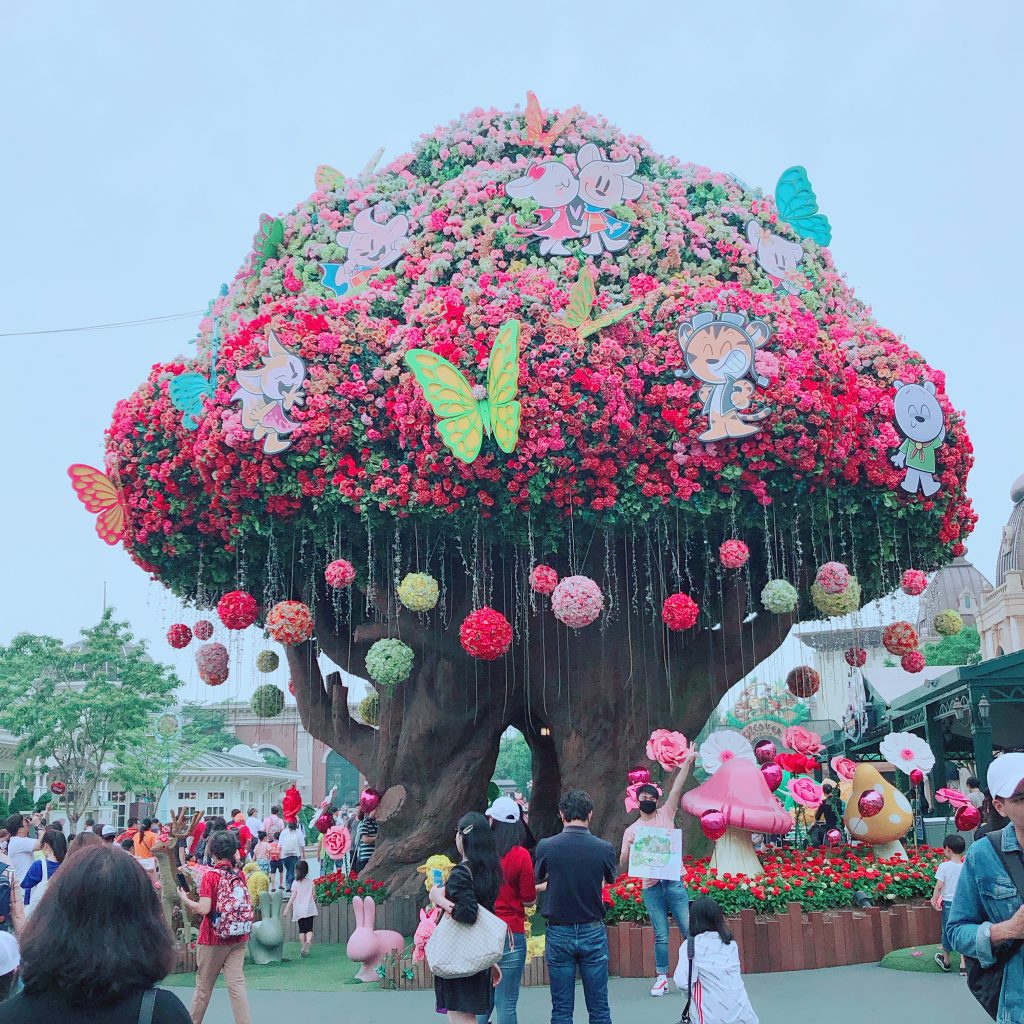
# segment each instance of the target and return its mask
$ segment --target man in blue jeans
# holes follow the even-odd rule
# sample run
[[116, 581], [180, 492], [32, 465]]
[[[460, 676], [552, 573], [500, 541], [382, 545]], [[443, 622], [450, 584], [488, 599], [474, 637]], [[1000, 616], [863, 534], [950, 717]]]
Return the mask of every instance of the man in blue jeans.
[[548, 920], [546, 932], [546, 959], [549, 973], [552, 1007], [551, 1024], [572, 1024], [574, 1007], [576, 970], [580, 972], [590, 1024], [611, 1024], [608, 996], [608, 942], [604, 923], [603, 884], [614, 881], [616, 856], [611, 844], [591, 834], [589, 829], [594, 807], [593, 800], [583, 790], [570, 790], [562, 796], [559, 806], [564, 831], [537, 844], [535, 857], [537, 881], [547, 889], [544, 913]]
[[[688, 909], [688, 895], [685, 884], [685, 866], [680, 880], [671, 880], [647, 878], [643, 882], [643, 897], [654, 932], [656, 976], [651, 991], [652, 996], [659, 997], [668, 993], [669, 945], [669, 911], [677, 925], [684, 940], [687, 935]], [[696, 748], [690, 747], [673, 781], [665, 801], [660, 808], [657, 803], [660, 793], [658, 788], [650, 784], [639, 787], [636, 795], [640, 816], [624, 833], [620, 854], [620, 871], [627, 872], [630, 853], [639, 825], [674, 830], [683, 790], [696, 756]]]

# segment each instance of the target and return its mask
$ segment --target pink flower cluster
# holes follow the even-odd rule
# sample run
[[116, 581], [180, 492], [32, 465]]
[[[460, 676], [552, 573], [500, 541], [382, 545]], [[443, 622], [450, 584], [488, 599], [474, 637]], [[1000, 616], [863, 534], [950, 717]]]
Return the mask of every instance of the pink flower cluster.
[[911, 596], [917, 596], [923, 593], [927, 586], [928, 580], [927, 574], [920, 570], [914, 569], [906, 569], [902, 575], [901, 580], [901, 585], [903, 592]]
[[730, 539], [722, 543], [719, 550], [719, 558], [722, 565], [728, 569], [737, 569], [745, 565], [749, 558], [749, 548], [744, 542], [736, 539]]
[[552, 593], [551, 605], [553, 613], [557, 619], [572, 628], [583, 628], [596, 620], [603, 610], [604, 602], [602, 591], [596, 582], [588, 577], [580, 575], [563, 578], [557, 585]]
[[328, 564], [325, 570], [325, 579], [328, 585], [333, 588], [347, 588], [356, 580], [356, 572], [352, 563], [344, 559], [336, 559]]
[[850, 573], [848, 568], [845, 564], [835, 561], [830, 561], [820, 566], [817, 572], [815, 582], [828, 594], [837, 595], [842, 593], [846, 590], [850, 580]]
[[531, 570], [529, 579], [530, 587], [534, 592], [545, 595], [550, 595], [556, 587], [559, 581], [558, 573], [550, 566], [538, 564]]
[[302, 602], [291, 600], [277, 603], [267, 615], [266, 628], [271, 638], [285, 646], [296, 646], [311, 638], [313, 631], [313, 618], [310, 609]]
[[228, 679], [229, 659], [228, 651], [225, 646], [217, 642], [202, 644], [195, 653], [195, 660], [201, 679], [210, 686], [219, 686]]
[[173, 648], [178, 649], [182, 649], [188, 646], [192, 639], [193, 635], [192, 630], [185, 624], [177, 623], [172, 625], [168, 628], [167, 635], [167, 640], [169, 645]]
[[896, 621], [884, 627], [881, 636], [883, 646], [891, 654], [901, 656], [908, 654], [916, 650], [919, 643], [918, 631], [907, 621]]

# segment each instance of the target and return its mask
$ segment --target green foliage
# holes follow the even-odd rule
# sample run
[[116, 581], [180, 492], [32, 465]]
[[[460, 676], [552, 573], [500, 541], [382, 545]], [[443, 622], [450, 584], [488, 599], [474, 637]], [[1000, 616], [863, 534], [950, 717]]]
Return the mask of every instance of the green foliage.
[[35, 803], [30, 792], [23, 785], [19, 785], [10, 800], [9, 808], [11, 813], [26, 811], [34, 808]]
[[980, 632], [975, 627], [967, 626], [954, 636], [943, 637], [940, 641], [923, 645], [923, 651], [927, 666], [953, 666], [978, 664], [981, 660]]
[[515, 782], [517, 790], [525, 794], [529, 793], [532, 782], [533, 771], [531, 750], [522, 734], [518, 732], [511, 736], [502, 738], [494, 771], [494, 779], [511, 779]]
[[0, 647], [0, 727], [19, 738], [15, 756], [49, 758], [55, 763], [58, 776], [67, 783], [70, 798], [61, 800], [73, 826], [92, 800], [97, 784], [105, 773], [105, 766], [142, 740], [153, 716], [169, 706], [179, 681], [169, 667], [153, 661], [132, 634], [127, 623], [114, 621], [112, 609], [107, 609], [98, 625], [81, 631], [82, 640], [69, 648], [53, 637], [18, 634], [7, 647]]
[[181, 734], [183, 741], [197, 746], [200, 751], [223, 752], [240, 743], [238, 736], [227, 728], [225, 716], [222, 711], [199, 704], [190, 703], [184, 705], [181, 710], [183, 720]]
[[46, 806], [52, 802], [55, 804], [59, 803], [60, 798], [56, 797], [47, 790], [38, 797], [35, 802], [34, 807], [35, 811], [42, 811]]
[[114, 766], [114, 775], [125, 790], [135, 793], [139, 798], [149, 796], [154, 804], [158, 803], [165, 789], [180, 773], [182, 768], [203, 751], [197, 743], [184, 741], [181, 732], [163, 733], [155, 728], [150, 734], [139, 736], [133, 744], [118, 753]]
[[0, 824], [10, 815], [10, 806], [6, 798], [2, 795], [0, 795]]
[[288, 758], [271, 750], [264, 750], [261, 755], [264, 761], [272, 767], [284, 769], [288, 769], [290, 766]]

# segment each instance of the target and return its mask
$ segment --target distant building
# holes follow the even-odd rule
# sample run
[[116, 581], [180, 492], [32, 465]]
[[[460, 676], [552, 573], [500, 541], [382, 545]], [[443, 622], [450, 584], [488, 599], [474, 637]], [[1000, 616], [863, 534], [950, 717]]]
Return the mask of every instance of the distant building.
[[978, 615], [978, 623], [982, 644], [982, 657], [987, 660], [1024, 650], [1024, 474], [1016, 480], [1011, 489], [1011, 497], [1014, 507], [1003, 530], [996, 566], [996, 586], [985, 595]]
[[970, 562], [962, 555], [941, 568], [933, 575], [920, 599], [917, 627], [922, 644], [936, 642], [943, 638], [934, 630], [934, 619], [939, 612], [948, 609], [956, 610], [961, 616], [966, 627], [977, 627], [981, 604], [986, 594], [992, 590], [992, 583]]

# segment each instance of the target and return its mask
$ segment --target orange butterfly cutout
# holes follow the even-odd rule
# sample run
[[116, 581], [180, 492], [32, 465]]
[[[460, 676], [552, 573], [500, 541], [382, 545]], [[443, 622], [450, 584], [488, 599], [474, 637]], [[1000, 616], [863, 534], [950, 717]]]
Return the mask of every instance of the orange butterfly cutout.
[[89, 511], [97, 514], [96, 531], [100, 538], [109, 545], [115, 545], [124, 537], [126, 520], [124, 506], [122, 501], [119, 487], [101, 471], [84, 464], [73, 464], [67, 471], [76, 495]]
[[544, 131], [544, 116], [537, 97], [533, 91], [528, 91], [525, 115], [526, 128], [525, 141], [529, 144], [548, 149], [569, 124], [575, 112], [576, 107], [564, 112], [547, 131]]

